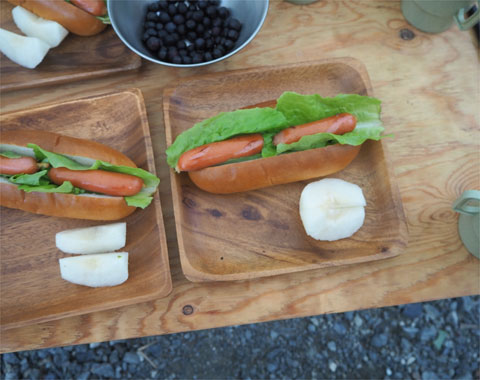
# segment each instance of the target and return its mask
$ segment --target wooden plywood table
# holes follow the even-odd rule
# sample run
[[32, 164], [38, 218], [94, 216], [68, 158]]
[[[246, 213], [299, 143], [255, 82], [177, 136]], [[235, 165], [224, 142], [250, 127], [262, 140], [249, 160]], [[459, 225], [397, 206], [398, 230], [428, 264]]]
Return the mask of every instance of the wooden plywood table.
[[[476, 294], [480, 293], [479, 271], [480, 262], [466, 251], [457, 234], [458, 215], [451, 210], [452, 202], [466, 189], [480, 189], [479, 78], [478, 46], [474, 34], [460, 31], [454, 26], [444, 33], [436, 35], [425, 34], [410, 26], [403, 18], [398, 1], [350, 0], [322, 0], [308, 6], [298, 6], [282, 1], [271, 1], [266, 22], [257, 37], [240, 53], [220, 63], [196, 69], [167, 68], [144, 61], [139, 71], [81, 82], [1, 94], [1, 111], [5, 112], [38, 105], [136, 87], [143, 91], [153, 140], [157, 171], [161, 180], [160, 193], [164, 214], [174, 290], [166, 299], [9, 330], [1, 332], [1, 351], [5, 352], [137, 337], [362, 309]], [[183, 276], [179, 261], [168, 168], [165, 162], [165, 138], [162, 105], [162, 89], [179, 78], [199, 74], [262, 66], [309, 61], [334, 57], [353, 57], [365, 63], [370, 76], [374, 93], [383, 103], [382, 117], [389, 133], [395, 133], [395, 139], [384, 140], [399, 188], [408, 224], [409, 242], [406, 252], [394, 258], [370, 263], [315, 270], [247, 281], [223, 283], [191, 283]]]

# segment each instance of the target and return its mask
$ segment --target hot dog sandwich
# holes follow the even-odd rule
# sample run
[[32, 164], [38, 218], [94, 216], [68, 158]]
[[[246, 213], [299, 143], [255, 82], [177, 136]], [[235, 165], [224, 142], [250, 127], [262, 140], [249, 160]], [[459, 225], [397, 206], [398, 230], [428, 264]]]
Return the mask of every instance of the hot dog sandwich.
[[0, 134], [0, 205], [40, 214], [62, 217], [96, 220], [116, 220], [129, 215], [138, 207], [145, 208], [151, 203], [153, 195], [160, 181], [155, 175], [137, 167], [128, 157], [115, 150], [97, 142], [65, 136], [50, 132], [28, 131], [5, 131]]
[[232, 193], [325, 176], [342, 170], [356, 157], [362, 144], [368, 139], [381, 140], [384, 129], [380, 117], [380, 101], [375, 98], [353, 94], [342, 94], [331, 98], [318, 95], [302, 95], [292, 92], [285, 92], [277, 100], [230, 112], [224, 112], [196, 124], [179, 135], [166, 151], [168, 164], [178, 172], [186, 171], [194, 183], [203, 190], [214, 193]]

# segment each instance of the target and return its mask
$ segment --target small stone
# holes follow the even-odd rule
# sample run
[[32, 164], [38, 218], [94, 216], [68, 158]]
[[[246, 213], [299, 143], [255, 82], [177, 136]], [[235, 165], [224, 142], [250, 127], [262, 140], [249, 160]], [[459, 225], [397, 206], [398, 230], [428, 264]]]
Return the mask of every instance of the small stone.
[[6, 363], [14, 365], [19, 363], [20, 361], [16, 355], [15, 353], [6, 353], [4, 354], [3, 355], [3, 361]]
[[309, 324], [308, 327], [308, 331], [310, 332], [314, 332], [316, 331], [316, 327], [312, 324]]
[[375, 347], [380, 348], [386, 345], [388, 341], [388, 336], [385, 334], [377, 334], [379, 335], [375, 335], [372, 340], [372, 345]]
[[268, 372], [272, 373], [273, 372], [277, 369], [277, 365], [274, 363], [269, 363], [268, 362], [267, 367]]
[[420, 337], [421, 341], [424, 342], [428, 341], [436, 337], [437, 335], [437, 330], [435, 327], [431, 326], [430, 326], [423, 329], [422, 329]]
[[413, 304], [408, 304], [404, 306], [402, 313], [404, 315], [410, 318], [415, 318], [419, 317], [422, 313], [422, 304], [420, 303], [411, 303]]
[[387, 367], [386, 372], [387, 376], [391, 376], [392, 374], [392, 370], [391, 369]]
[[354, 322], [357, 328], [361, 327], [363, 323], [363, 319], [358, 315], [356, 315], [354, 319]]
[[139, 356], [134, 352], [128, 352], [124, 354], [123, 361], [128, 363], [131, 364], [139, 364], [140, 362]]
[[103, 363], [99, 364], [100, 363], [94, 363], [92, 367], [91, 371], [93, 374], [101, 376], [110, 378], [114, 377], [114, 371], [112, 365], [107, 363]]
[[419, 330], [418, 328], [414, 327], [409, 327], [407, 326], [402, 328], [405, 333], [411, 338], [415, 338]]
[[78, 380], [87, 380], [89, 377], [90, 373], [88, 372], [83, 372], [78, 376], [75, 378]]
[[437, 380], [439, 378], [437, 374], [434, 372], [430, 371], [426, 371], [422, 373], [421, 378], [423, 380]]
[[272, 330], [271, 329], [270, 334], [271, 339], [275, 340], [278, 336], [278, 333], [276, 331]]
[[347, 330], [344, 324], [339, 322], [337, 322], [336, 324], [335, 322], [333, 329], [334, 327], [335, 332], [336, 332], [341, 335], [344, 335], [347, 331]]
[[333, 341], [329, 341], [327, 345], [328, 349], [331, 351], [335, 352], [336, 350], [336, 343]]
[[412, 356], [411, 356], [407, 359], [406, 364], [409, 365], [413, 364], [416, 360], [416, 358]]
[[337, 368], [337, 364], [333, 361], [330, 361], [329, 363], [329, 367], [330, 371], [335, 372]]
[[98, 348], [98, 347], [102, 344], [97, 342], [95, 343], [91, 343], [89, 344], [89, 348], [92, 349]]

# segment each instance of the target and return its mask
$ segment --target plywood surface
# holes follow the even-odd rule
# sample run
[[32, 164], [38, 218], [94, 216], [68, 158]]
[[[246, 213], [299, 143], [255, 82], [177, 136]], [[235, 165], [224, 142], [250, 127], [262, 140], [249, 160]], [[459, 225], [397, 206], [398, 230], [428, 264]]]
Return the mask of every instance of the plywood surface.
[[[139, 87], [144, 95], [153, 144], [156, 168], [161, 180], [160, 191], [173, 283], [172, 293], [164, 299], [1, 332], [2, 352], [119, 339], [289, 318], [408, 303], [480, 293], [479, 276], [480, 262], [467, 252], [459, 239], [457, 229], [458, 216], [450, 209], [453, 202], [464, 190], [480, 188], [479, 83], [479, 65], [476, 39], [468, 32], [462, 32], [454, 27], [439, 35], [425, 34], [410, 26], [402, 17], [399, 1], [323, 0], [307, 6], [298, 6], [282, 1], [271, 1], [265, 24], [255, 39], [238, 54], [214, 65], [195, 69], [166, 68], [145, 62], [141, 71], [60, 86], [53, 91], [35, 89], [1, 93], [2, 112], [121, 89]], [[187, 280], [181, 270], [173, 210], [169, 169], [165, 161], [165, 131], [162, 98], [164, 88], [187, 76], [264, 66], [314, 61], [334, 57], [353, 57], [364, 63], [368, 71], [375, 96], [383, 101], [382, 119], [395, 138], [385, 140], [384, 147], [398, 185], [409, 232], [409, 243], [404, 253], [396, 257], [371, 263], [320, 269], [265, 278], [225, 283], [193, 283]], [[402, 29], [413, 31], [413, 39], [403, 39]], [[191, 306], [192, 313], [183, 314], [184, 306]]]

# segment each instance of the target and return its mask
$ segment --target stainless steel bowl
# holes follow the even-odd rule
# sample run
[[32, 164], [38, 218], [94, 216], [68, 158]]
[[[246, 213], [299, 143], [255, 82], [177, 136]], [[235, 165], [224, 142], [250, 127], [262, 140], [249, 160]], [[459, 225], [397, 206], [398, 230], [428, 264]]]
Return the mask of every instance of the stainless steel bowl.
[[148, 5], [155, 1], [153, 0], [108, 0], [107, 5], [111, 23], [116, 33], [123, 42], [133, 51], [145, 59], [167, 66], [180, 67], [196, 67], [211, 64], [225, 59], [235, 54], [242, 49], [254, 38], [261, 28], [267, 15], [269, 0], [221, 0], [220, 4], [230, 9], [232, 17], [238, 19], [242, 24], [242, 29], [233, 49], [225, 55], [219, 58], [210, 61], [193, 64], [176, 64], [162, 61], [155, 57], [144, 45], [142, 41], [143, 25]]

